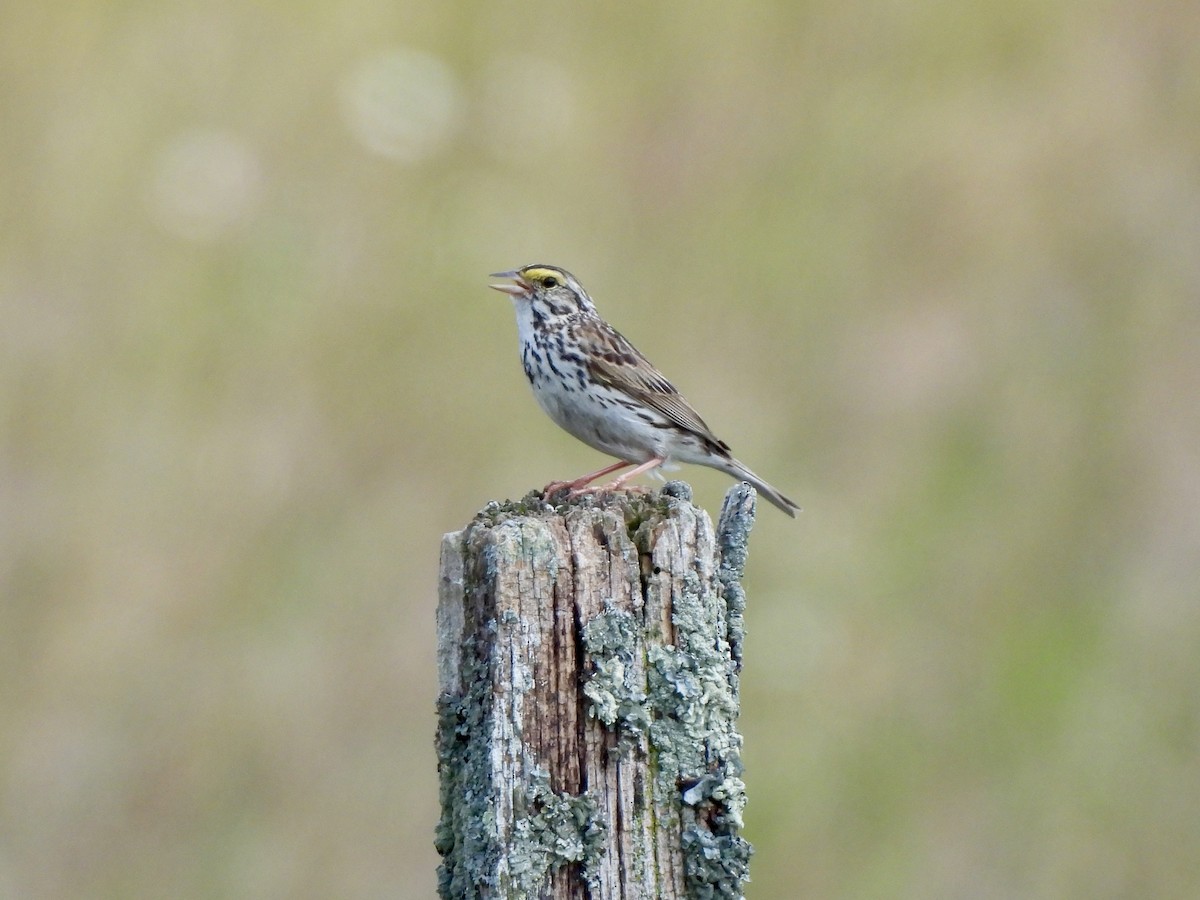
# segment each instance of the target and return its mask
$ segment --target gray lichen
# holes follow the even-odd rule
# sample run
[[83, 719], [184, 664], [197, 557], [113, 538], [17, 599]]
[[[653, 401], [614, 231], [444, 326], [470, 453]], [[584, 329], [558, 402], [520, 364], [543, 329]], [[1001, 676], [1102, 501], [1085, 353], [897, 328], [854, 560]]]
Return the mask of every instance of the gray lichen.
[[744, 573], [748, 550], [748, 539], [756, 517], [755, 491], [749, 484], [742, 483], [730, 489], [725, 498], [717, 528], [717, 537], [720, 559], [717, 576], [722, 588], [722, 593], [727, 609], [727, 639], [737, 672], [741, 670], [743, 657], [745, 593], [740, 581]]
[[501, 842], [497, 841], [495, 812], [489, 800], [492, 795], [488, 746], [483, 736], [491, 732], [490, 722], [485, 711], [489, 709], [490, 677], [473, 638], [467, 638], [462, 648], [462, 681], [464, 689], [461, 694], [443, 693], [438, 700], [437, 756], [440, 785], [441, 816], [435, 832], [435, 847], [443, 860], [438, 870], [438, 893], [443, 900], [467, 900], [478, 896], [481, 885], [494, 887]]
[[[651, 743], [658, 755], [658, 790], [677, 790], [682, 805], [681, 816], [684, 863], [690, 897], [742, 897], [742, 884], [748, 879], [748, 862], [753, 848], [740, 834], [746, 800], [741, 753], [742, 737], [736, 729], [737, 699], [729, 657], [719, 651], [695, 653], [673, 648], [653, 647], [650, 652], [650, 704], [652, 708]], [[693, 630], [689, 637], [701, 636]]]
[[500, 885], [502, 896], [517, 898], [534, 897], [551, 871], [559, 866], [577, 863], [581, 865], [585, 882], [594, 886], [596, 861], [604, 847], [605, 825], [599, 816], [595, 801], [587, 795], [577, 796], [553, 792], [547, 772], [535, 768], [516, 810], [512, 847], [507, 856], [507, 872], [502, 872]]
[[752, 851], [750, 844], [736, 833], [729, 833], [698, 824], [699, 817], [685, 825], [682, 838], [684, 850], [686, 875], [690, 897], [696, 900], [711, 900], [715, 898], [743, 898], [742, 885], [749, 880], [749, 861]]
[[624, 731], [645, 733], [649, 726], [649, 711], [647, 707], [644, 680], [635, 664], [644, 653], [641, 637], [642, 627], [631, 613], [615, 608], [610, 602], [604, 611], [585, 623], [581, 633], [590, 668], [581, 689], [591, 702], [590, 712], [610, 729], [619, 723]]
[[[531, 775], [515, 802], [511, 836], [500, 836], [493, 802], [489, 741], [490, 725], [479, 712], [487, 707], [477, 691], [491, 680], [471, 676], [467, 693], [460, 697], [444, 695], [439, 699], [438, 757], [442, 815], [435, 833], [435, 847], [443, 860], [438, 870], [438, 895], [445, 900], [471, 900], [484, 891], [515, 900], [535, 896], [555, 867], [579, 863], [586, 883], [593, 884], [596, 863], [604, 847], [605, 826], [593, 798], [552, 791], [546, 771], [530, 764]], [[474, 655], [474, 646], [464, 646], [464, 655]]]
[[690, 505], [693, 499], [693, 494], [691, 486], [686, 482], [679, 480], [673, 480], [666, 483], [662, 488], [660, 492], [664, 497], [668, 497]]

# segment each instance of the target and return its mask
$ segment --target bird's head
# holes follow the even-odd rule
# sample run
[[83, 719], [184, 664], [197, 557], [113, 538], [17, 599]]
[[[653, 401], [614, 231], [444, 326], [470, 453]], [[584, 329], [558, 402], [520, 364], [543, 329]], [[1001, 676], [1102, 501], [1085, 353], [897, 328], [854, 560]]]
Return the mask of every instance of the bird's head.
[[492, 288], [510, 295], [519, 311], [523, 304], [528, 304], [536, 317], [557, 318], [581, 312], [595, 312], [594, 304], [575, 277], [565, 270], [554, 266], [535, 264], [513, 271], [494, 273], [491, 277], [512, 279], [513, 284], [492, 284]]

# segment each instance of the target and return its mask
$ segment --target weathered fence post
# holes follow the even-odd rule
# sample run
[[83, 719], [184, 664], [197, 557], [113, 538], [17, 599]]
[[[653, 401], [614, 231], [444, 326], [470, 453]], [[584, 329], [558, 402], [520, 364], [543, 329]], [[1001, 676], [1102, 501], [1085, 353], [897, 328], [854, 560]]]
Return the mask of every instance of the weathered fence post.
[[521, 502], [488, 505], [467, 528], [443, 538], [438, 616], [439, 718], [437, 741], [442, 810], [437, 837], [440, 897], [525, 899], [741, 898], [752, 848], [740, 835], [745, 798], [737, 728], [744, 596], [739, 582], [755, 508], [754, 490], [743, 483], [728, 492], [716, 534], [707, 515], [692, 505], [689, 486], [673, 481], [659, 493], [588, 497], [554, 509], [533, 493]]

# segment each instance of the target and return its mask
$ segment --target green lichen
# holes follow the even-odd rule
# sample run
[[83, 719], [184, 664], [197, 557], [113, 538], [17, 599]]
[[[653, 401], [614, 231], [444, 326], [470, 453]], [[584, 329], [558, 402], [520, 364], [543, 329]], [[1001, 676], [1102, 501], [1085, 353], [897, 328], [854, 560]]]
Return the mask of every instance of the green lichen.
[[544, 514], [552, 506], [543, 499], [540, 491], [531, 491], [519, 500], [489, 501], [476, 515], [472, 524], [494, 527], [514, 519], [533, 517]]
[[463, 694], [442, 694], [438, 701], [438, 728], [436, 745], [440, 786], [441, 816], [435, 832], [435, 846], [443, 861], [438, 870], [438, 893], [443, 900], [467, 900], [478, 896], [480, 887], [494, 884], [494, 876], [500, 852], [494, 811], [489, 802], [492, 791], [486, 735], [491, 733], [490, 719], [484, 711], [490, 708], [490, 677], [473, 638], [468, 638], [462, 649], [462, 672]]
[[516, 798], [513, 840], [506, 858], [507, 870], [500, 878], [501, 896], [515, 898], [534, 897], [554, 869], [563, 865], [580, 864], [585, 883], [596, 888], [596, 866], [604, 847], [605, 827], [593, 798], [554, 792], [550, 786], [548, 773], [536, 768], [521, 795]]
[[727, 832], [700, 823], [701, 819], [698, 815], [693, 822], [685, 824], [682, 836], [686, 880], [690, 898], [697, 900], [712, 900], [716, 898], [743, 898], [742, 886], [749, 878], [749, 859], [753, 852], [750, 844], [735, 832]]
[[588, 712], [611, 729], [618, 724], [625, 733], [645, 733], [649, 726], [649, 714], [644, 687], [644, 677], [640, 675], [637, 665], [644, 653], [640, 636], [642, 630], [633, 614], [615, 607], [610, 600], [604, 612], [597, 615], [584, 625], [582, 635], [588, 661], [588, 671], [582, 689], [591, 702]]
[[[512, 832], [506, 839], [499, 834], [495, 812], [490, 800], [494, 796], [490, 776], [490, 724], [478, 712], [486, 707], [478, 692], [470, 689], [463, 697], [439, 697], [438, 751], [442, 815], [435, 833], [435, 847], [443, 860], [438, 870], [438, 895], [445, 900], [470, 900], [486, 889], [511, 900], [536, 896], [552, 870], [565, 865], [580, 864], [585, 882], [595, 887], [597, 864], [604, 849], [605, 827], [593, 797], [553, 792], [546, 771], [527, 762], [531, 775], [514, 801]], [[464, 654], [473, 654], [474, 646], [464, 646]], [[471, 684], [480, 685], [484, 681], [473, 677]]]
[[737, 678], [727, 642], [722, 607], [713, 590], [693, 574], [684, 579], [684, 590], [675, 596], [674, 618], [679, 646], [650, 648], [649, 695], [653, 713], [650, 738], [659, 758], [659, 790], [676, 789], [681, 803], [682, 842], [687, 884], [692, 898], [741, 897], [752, 847], [740, 834], [746, 798], [741, 757], [742, 738], [735, 725], [738, 712]]

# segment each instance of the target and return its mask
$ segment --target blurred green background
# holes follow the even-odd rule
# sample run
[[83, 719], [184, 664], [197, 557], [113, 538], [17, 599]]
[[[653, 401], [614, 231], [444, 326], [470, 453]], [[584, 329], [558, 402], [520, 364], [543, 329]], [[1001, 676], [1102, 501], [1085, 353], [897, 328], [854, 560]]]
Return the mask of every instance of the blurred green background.
[[[806, 508], [796, 523], [763, 506], [751, 547], [744, 715], [754, 898], [1185, 898], [1200, 894], [1200, 4], [1152, 2], [496, 4], [152, 2], [8, 4], [0, 50], [0, 897], [433, 897], [435, 876], [434, 613], [438, 543], [486, 502], [598, 467], [605, 460], [558, 430], [535, 408], [520, 370], [512, 311], [486, 274], [537, 261], [573, 269], [609, 317], [676, 382], [740, 457]], [[728, 478], [688, 468], [699, 502], [716, 511]]]

